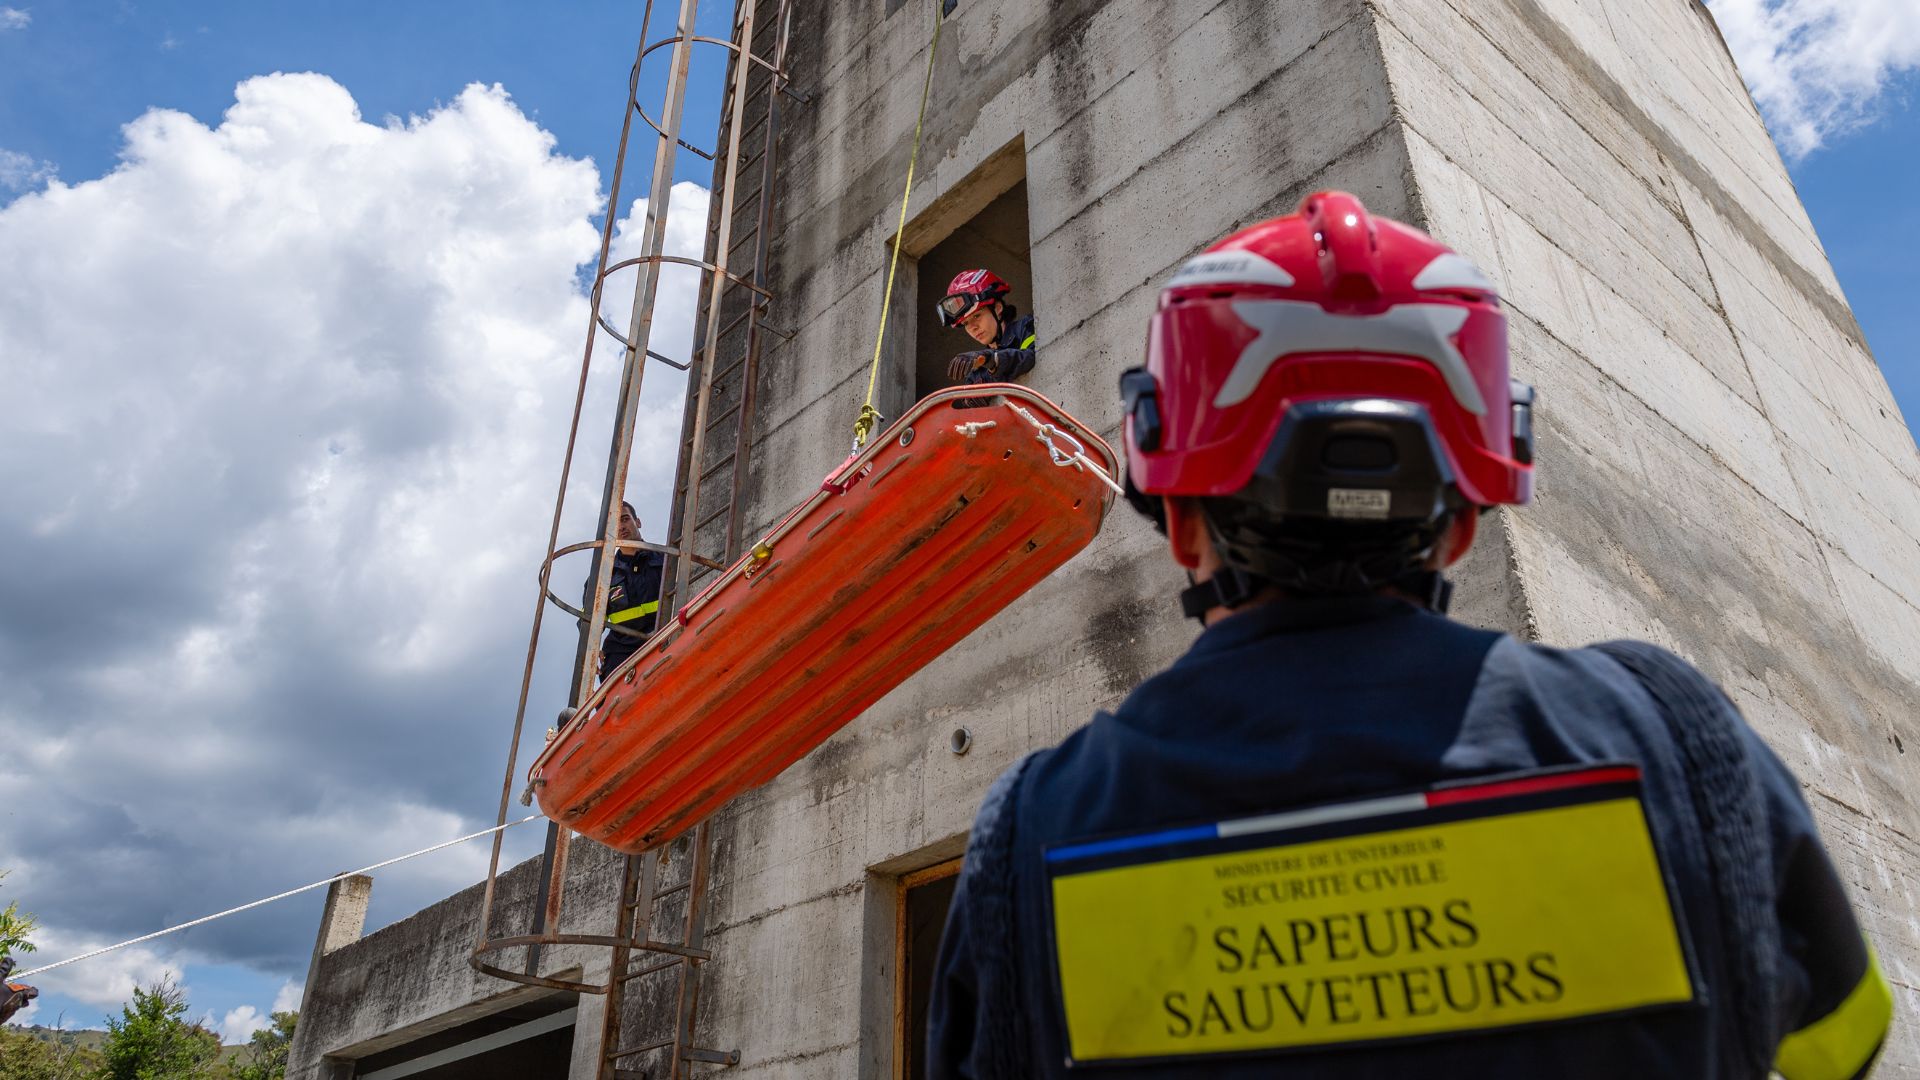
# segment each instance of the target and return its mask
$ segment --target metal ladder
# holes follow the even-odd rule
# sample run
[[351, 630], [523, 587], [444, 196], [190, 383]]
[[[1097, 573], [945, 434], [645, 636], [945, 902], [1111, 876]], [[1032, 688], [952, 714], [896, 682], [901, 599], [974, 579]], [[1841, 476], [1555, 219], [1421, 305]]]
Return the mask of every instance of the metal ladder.
[[[667, 543], [725, 550], [724, 566], [739, 556], [743, 530], [742, 503], [751, 462], [752, 426], [760, 354], [768, 332], [786, 340], [793, 334], [769, 325], [765, 317], [772, 296], [766, 291], [781, 94], [804, 101], [761, 65], [753, 64], [729, 80], [721, 115], [721, 139], [732, 152], [726, 161], [716, 161], [714, 195], [710, 207], [706, 246], [717, 266], [741, 268], [734, 276], [716, 274], [712, 280], [723, 287], [710, 289], [701, 296], [675, 489], [675, 506]], [[740, 0], [734, 40], [750, 25], [756, 55], [770, 50], [774, 71], [783, 70], [792, 0], [775, 0], [771, 19], [754, 20], [755, 0]], [[682, 602], [713, 568], [683, 559], [665, 597]], [[707, 440], [716, 434], [723, 440], [731, 429], [731, 448], [715, 458]]]
[[[696, 29], [701, 0], [679, 0], [674, 34], [647, 42], [655, 0], [646, 0], [610, 187], [576, 396], [502, 784], [498, 824], [508, 822], [545, 616], [549, 604], [579, 621], [568, 706], [576, 707], [594, 691], [615, 551], [639, 548], [663, 552], [671, 561], [659, 608], [666, 619], [699, 578], [738, 557], [741, 539], [740, 511], [751, 446], [754, 388], [766, 333], [765, 315], [772, 298], [767, 289], [780, 98], [808, 101], [789, 87], [785, 64], [792, 0], [734, 0], [731, 38], [701, 36]], [[680, 1080], [698, 1064], [737, 1064], [739, 1054], [696, 1046], [701, 967], [704, 960], [711, 856], [710, 831], [705, 823], [670, 845], [625, 860], [609, 933], [568, 931], [586, 900], [567, 908], [571, 833], [551, 824], [530, 907], [510, 908], [499, 901], [522, 888], [502, 889], [502, 834], [495, 832], [470, 965], [487, 975], [552, 991], [606, 995], [598, 1077]], [[616, 539], [643, 377], [655, 361], [690, 373], [669, 545]], [[602, 333], [621, 346], [622, 377], [595, 539], [562, 544], [560, 538], [588, 383]], [[705, 260], [669, 255], [665, 246], [677, 151], [683, 147], [715, 163]], [[700, 271], [703, 284], [693, 351], [684, 364], [650, 348], [662, 269], [676, 264]], [[694, 45], [725, 48], [730, 58], [716, 153], [707, 153], [680, 137]], [[615, 261], [611, 254], [627, 157], [636, 116], [657, 134], [640, 255]], [[587, 600], [576, 608], [553, 589], [556, 560], [580, 552], [593, 556]], [[649, 55], [668, 46], [669, 74], [658, 121], [638, 101], [641, 70]], [[633, 309], [625, 332], [608, 321], [602, 307], [610, 278], [629, 269], [636, 273]], [[599, 964], [554, 958], [585, 946], [610, 949], [604, 981], [596, 981]], [[703, 490], [718, 510], [701, 514]], [[732, 448], [710, 463], [710, 453], [730, 441]]]
[[[767, 333], [790, 338], [764, 322], [771, 296], [766, 290], [781, 95], [806, 101], [786, 86], [785, 64], [792, 0], [737, 0], [727, 85], [723, 102], [707, 233], [708, 278], [700, 299], [667, 546], [677, 552], [722, 551], [719, 560], [673, 557], [659, 606], [664, 616], [692, 596], [701, 579], [741, 555], [743, 499], [752, 446], [752, 423], [760, 353]], [[614, 936], [646, 946], [616, 946], [610, 968], [602, 1041], [601, 1080], [681, 1080], [696, 1063], [735, 1065], [739, 1052], [697, 1047], [695, 1038], [705, 941], [711, 859], [710, 825], [703, 821], [690, 836], [625, 861]], [[683, 26], [692, 26], [684, 11], [699, 0], [683, 0]]]

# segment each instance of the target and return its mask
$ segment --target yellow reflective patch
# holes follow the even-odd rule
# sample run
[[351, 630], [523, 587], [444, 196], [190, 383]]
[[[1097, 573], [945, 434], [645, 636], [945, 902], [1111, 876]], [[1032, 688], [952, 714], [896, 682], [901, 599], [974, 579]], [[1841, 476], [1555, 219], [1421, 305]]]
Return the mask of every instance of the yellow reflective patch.
[[1079, 871], [1056, 866], [1051, 889], [1059, 976], [1071, 1057], [1078, 1062], [1266, 1051], [1480, 1030], [1689, 1002], [1695, 991], [1641, 803], [1614, 788], [1576, 804], [1503, 811], [1497, 800], [1478, 816], [1327, 839], [1237, 850]]
[[624, 623], [639, 618], [656, 613], [659, 606], [658, 601], [654, 601], [608, 614], [606, 621], [611, 624]]
[[1019, 349], [1028, 349], [1033, 347], [1036, 341], [1036, 335], [1028, 335], [1021, 343]]
[[1868, 968], [1844, 1001], [1825, 1017], [1785, 1037], [1777, 1051], [1775, 1070], [1788, 1080], [1847, 1080], [1860, 1074], [1879, 1049], [1891, 1025], [1893, 1006], [1890, 988], [1875, 959], [1869, 951]]

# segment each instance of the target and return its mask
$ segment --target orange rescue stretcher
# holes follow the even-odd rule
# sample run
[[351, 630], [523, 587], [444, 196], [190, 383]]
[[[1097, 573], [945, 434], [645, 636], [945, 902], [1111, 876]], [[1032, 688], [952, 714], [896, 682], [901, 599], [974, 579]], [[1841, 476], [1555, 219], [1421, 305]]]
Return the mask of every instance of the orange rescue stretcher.
[[673, 839], [737, 795], [766, 782], [1085, 548], [1098, 532], [1114, 498], [1115, 454], [1103, 440], [1046, 398], [1017, 384], [988, 384], [940, 391], [926, 397], [826, 479], [819, 490], [661, 628], [604, 681], [531, 765], [528, 782], [544, 814], [571, 829], [622, 852], [639, 853]]

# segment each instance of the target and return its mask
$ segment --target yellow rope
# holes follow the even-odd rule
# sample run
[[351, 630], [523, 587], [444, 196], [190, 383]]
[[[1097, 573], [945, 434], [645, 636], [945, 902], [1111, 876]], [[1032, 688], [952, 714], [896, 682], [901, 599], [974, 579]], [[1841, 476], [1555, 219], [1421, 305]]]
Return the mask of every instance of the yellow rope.
[[929, 56], [900, 210], [890, 261], [865, 400], [854, 426], [854, 451], [858, 452], [865, 444], [880, 417], [873, 405], [873, 401], [883, 349], [885, 334], [913, 182], [933, 75], [938, 43], [943, 22], [943, 11], [940, 5], [935, 6], [935, 24], [929, 48]]

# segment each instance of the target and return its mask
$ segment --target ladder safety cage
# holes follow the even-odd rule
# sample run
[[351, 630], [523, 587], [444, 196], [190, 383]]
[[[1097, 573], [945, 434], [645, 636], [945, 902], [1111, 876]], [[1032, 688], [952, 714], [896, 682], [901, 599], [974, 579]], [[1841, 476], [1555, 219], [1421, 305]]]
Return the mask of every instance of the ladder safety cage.
[[[806, 105], [785, 67], [793, 0], [732, 0], [732, 34], [726, 39], [695, 32], [702, 0], [678, 0], [673, 34], [647, 41], [656, 0], [646, 0], [606, 205], [577, 386], [503, 779], [498, 820], [504, 824], [510, 811], [544, 614], [549, 603], [580, 623], [565, 719], [594, 694], [616, 550], [647, 549], [669, 557], [660, 606], [666, 612], [697, 576], [725, 568], [740, 555], [738, 519], [749, 455], [758, 361], [768, 335], [791, 338], [764, 318], [773, 298], [766, 285], [775, 193], [777, 136], [782, 101]], [[700, 1047], [695, 1034], [707, 909], [709, 838], [704, 822], [672, 845], [625, 858], [615, 901], [588, 889], [569, 907], [570, 831], [551, 825], [532, 897], [502, 884], [500, 833], [494, 834], [472, 967], [515, 983], [605, 996], [598, 1077], [686, 1078], [695, 1064], [737, 1064], [738, 1052]], [[616, 539], [638, 405], [649, 361], [686, 371], [689, 385], [671, 528], [666, 545]], [[562, 544], [559, 536], [596, 346], [602, 333], [620, 348], [622, 375], [595, 539]], [[704, 260], [665, 253], [678, 149], [715, 162]], [[661, 271], [668, 266], [690, 267], [702, 280], [694, 346], [684, 363], [651, 347]], [[681, 132], [694, 47], [723, 49], [728, 57], [725, 93], [713, 151], [702, 150]], [[640, 256], [612, 261], [611, 251], [636, 115], [655, 137]], [[553, 586], [556, 560], [585, 551], [591, 555], [586, 602], [576, 608]], [[616, 327], [603, 309], [610, 281], [631, 272], [633, 304], [626, 328]], [[667, 63], [666, 91], [658, 114], [649, 114], [638, 98], [644, 63]], [[724, 476], [725, 497], [702, 518], [700, 477]]]

